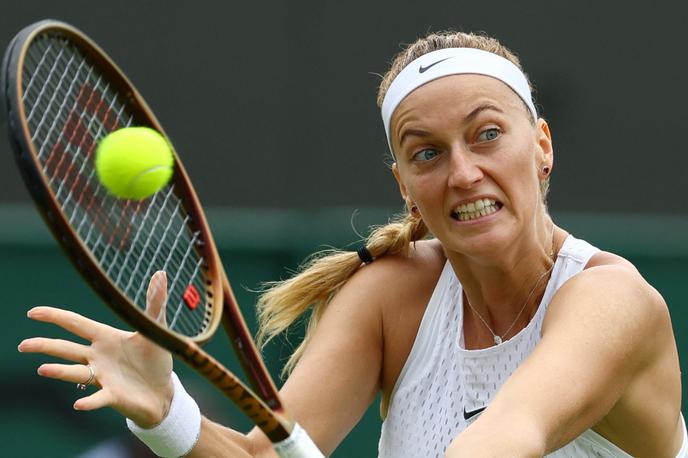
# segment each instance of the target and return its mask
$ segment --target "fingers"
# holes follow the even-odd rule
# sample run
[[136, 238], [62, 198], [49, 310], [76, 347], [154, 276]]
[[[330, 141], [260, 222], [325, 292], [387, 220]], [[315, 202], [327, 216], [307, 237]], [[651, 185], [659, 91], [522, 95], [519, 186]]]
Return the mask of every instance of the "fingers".
[[165, 310], [167, 298], [167, 277], [165, 271], [157, 271], [151, 278], [147, 292], [147, 296], [146, 313], [156, 321], [163, 325], [166, 325], [166, 315]]
[[[76, 384], [85, 383], [91, 379], [91, 371], [88, 366], [81, 364], [70, 365], [53, 363], [47, 363], [40, 366], [37, 371], [39, 375], [46, 377]], [[91, 383], [93, 385], [98, 386], [97, 380], [93, 379]], [[95, 374], [96, 367], [91, 366]]]
[[93, 410], [112, 405], [113, 403], [113, 399], [110, 390], [102, 389], [86, 397], [78, 399], [74, 404], [74, 409], [78, 410], [87, 411]]
[[37, 337], [24, 340], [19, 344], [18, 351], [28, 353], [40, 353], [83, 364], [87, 363], [87, 356], [89, 353], [89, 347], [84, 345], [60, 339], [54, 339]]
[[43, 322], [51, 323], [61, 327], [70, 332], [87, 340], [92, 341], [98, 330], [106, 326], [102, 324], [73, 312], [48, 306], [37, 306], [28, 311], [27, 316], [32, 319]]
[[[96, 376], [96, 368], [91, 365], [91, 370], [88, 365], [78, 364], [74, 365], [56, 364], [44, 364], [39, 367], [37, 371], [39, 375], [46, 377], [76, 384], [85, 384], [90, 381], [89, 386], [100, 388]], [[78, 399], [73, 406], [75, 410], [89, 411], [112, 405], [114, 401], [109, 390], [104, 389], [100, 389], [92, 394], [83, 398]]]

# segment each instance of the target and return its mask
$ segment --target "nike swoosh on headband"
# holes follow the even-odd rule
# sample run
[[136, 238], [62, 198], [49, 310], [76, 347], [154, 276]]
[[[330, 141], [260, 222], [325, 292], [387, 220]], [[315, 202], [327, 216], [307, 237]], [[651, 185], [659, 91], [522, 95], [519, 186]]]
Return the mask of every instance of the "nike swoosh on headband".
[[[505, 58], [489, 52], [473, 48], [443, 48], [424, 54], [410, 63], [398, 73], [391, 83], [384, 97], [381, 107], [381, 114], [390, 151], [394, 156], [391, 139], [390, 125], [392, 117], [396, 109], [406, 96], [422, 85], [445, 76], [463, 74], [475, 74], [493, 77], [501, 81], [512, 89], [525, 102], [532, 114], [534, 122], [539, 118], [533, 102], [531, 93], [527, 78], [520, 68], [512, 62]], [[441, 67], [437, 64], [445, 62]]]
[[421, 63], [421, 66], [419, 68], [419, 73], [423, 73], [428, 70], [432, 67], [446, 60], [451, 58], [452, 57], [448, 57], [443, 59], [442, 59], [435, 62], [425, 67], [424, 68]]
[[467, 420], [479, 414], [486, 409], [487, 405], [482, 407], [468, 412], [464, 406], [464, 410], [463, 415], [465, 420]]

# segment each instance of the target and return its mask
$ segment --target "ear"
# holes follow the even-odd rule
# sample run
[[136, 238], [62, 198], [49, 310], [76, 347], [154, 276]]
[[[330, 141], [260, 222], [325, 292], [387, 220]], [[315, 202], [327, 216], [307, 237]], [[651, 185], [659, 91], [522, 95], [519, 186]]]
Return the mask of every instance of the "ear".
[[407, 201], [408, 194], [405, 186], [400, 176], [399, 170], [396, 162], [395, 161], [392, 165], [392, 172], [398, 184], [400, 192], [401, 195], [404, 200]]
[[551, 171], [553, 167], [553, 146], [551, 133], [548, 124], [544, 119], [540, 118], [537, 122], [536, 129], [536, 140], [539, 147], [539, 164], [542, 166], [548, 165]]

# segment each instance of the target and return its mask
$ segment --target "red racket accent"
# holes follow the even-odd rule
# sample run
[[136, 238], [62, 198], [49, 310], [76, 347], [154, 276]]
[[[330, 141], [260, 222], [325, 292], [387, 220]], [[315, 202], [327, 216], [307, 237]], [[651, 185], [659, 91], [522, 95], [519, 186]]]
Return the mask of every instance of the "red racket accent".
[[201, 300], [200, 295], [194, 285], [190, 284], [186, 289], [183, 295], [183, 299], [188, 307], [193, 310], [198, 306]]

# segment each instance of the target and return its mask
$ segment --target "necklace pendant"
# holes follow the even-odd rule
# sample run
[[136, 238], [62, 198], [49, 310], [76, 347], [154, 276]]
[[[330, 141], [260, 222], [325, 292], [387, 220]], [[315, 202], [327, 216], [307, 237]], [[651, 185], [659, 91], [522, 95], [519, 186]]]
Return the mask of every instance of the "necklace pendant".
[[494, 341], [497, 346], [503, 342], [501, 337], [496, 335], [494, 335]]

